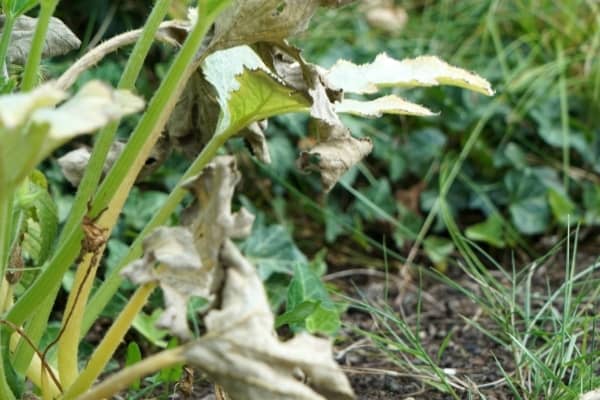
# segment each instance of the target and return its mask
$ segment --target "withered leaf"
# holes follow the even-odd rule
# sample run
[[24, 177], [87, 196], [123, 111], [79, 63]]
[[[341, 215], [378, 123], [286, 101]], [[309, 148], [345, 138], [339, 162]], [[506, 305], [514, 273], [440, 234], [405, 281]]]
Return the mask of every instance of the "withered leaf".
[[205, 320], [208, 334], [186, 346], [186, 357], [189, 363], [204, 371], [210, 379], [222, 386], [233, 400], [281, 400], [285, 399], [300, 400], [346, 400], [355, 398], [347, 379], [332, 357], [331, 341], [303, 333], [286, 342], [280, 342], [273, 330], [274, 319], [261, 281], [254, 268], [241, 254], [231, 241], [227, 241], [223, 248], [221, 260], [227, 267], [226, 282], [222, 292], [222, 309], [210, 311]]
[[[9, 63], [18, 64], [22, 65], [26, 62], [31, 46], [38, 19], [22, 15], [18, 17], [15, 22], [7, 54], [7, 59]], [[48, 58], [65, 54], [80, 47], [81, 42], [73, 32], [58, 18], [52, 17], [50, 21], [46, 38], [42, 54], [42, 58]], [[4, 25], [5, 16], [0, 16], [0, 23]]]
[[335, 185], [342, 175], [371, 152], [373, 145], [370, 138], [355, 138], [348, 134], [344, 136], [334, 137], [321, 142], [308, 151], [302, 152], [297, 162], [300, 169], [307, 171], [316, 171], [320, 172], [324, 190], [328, 191]]
[[259, 42], [278, 42], [305, 30], [308, 25], [310, 19], [321, 3], [316, 0], [234, 0], [232, 5], [227, 8], [216, 20], [214, 26], [214, 36], [209, 47], [211, 51], [228, 48], [245, 44], [251, 44]]
[[143, 284], [157, 281], [163, 291], [166, 305], [163, 313], [157, 323], [158, 326], [167, 328], [178, 337], [186, 339], [191, 336], [187, 321], [187, 302], [191, 296], [208, 297], [209, 294], [205, 275], [202, 274], [202, 264], [195, 247], [192, 233], [187, 228], [177, 227], [173, 228], [161, 227], [152, 232], [143, 242], [143, 258], [135, 261], [124, 268], [121, 274], [137, 284]]

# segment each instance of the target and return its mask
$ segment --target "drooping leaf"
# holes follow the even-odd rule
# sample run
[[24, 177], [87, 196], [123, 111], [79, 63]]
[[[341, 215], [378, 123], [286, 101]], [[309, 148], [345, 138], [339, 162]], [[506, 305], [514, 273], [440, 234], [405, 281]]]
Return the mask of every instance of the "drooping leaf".
[[246, 260], [231, 242], [226, 242], [221, 256], [228, 269], [222, 295], [223, 301], [222, 308], [210, 312], [205, 319], [207, 334], [185, 346], [187, 362], [206, 373], [211, 380], [221, 385], [233, 400], [325, 400], [342, 400], [354, 398], [350, 385], [331, 355], [331, 342], [302, 332], [287, 342], [280, 342], [273, 331], [274, 318], [261, 282], [254, 267]]
[[219, 15], [215, 22], [214, 35], [209, 48], [214, 49], [224, 49], [241, 45], [262, 42], [279, 42], [305, 30], [310, 19], [320, 4], [318, 0], [234, 0], [232, 5]]
[[187, 302], [191, 296], [208, 297], [209, 293], [205, 276], [202, 272], [202, 266], [200, 258], [195, 248], [192, 233], [185, 228], [159, 228], [153, 231], [143, 242], [144, 257], [130, 264], [123, 269], [122, 274], [136, 284], [143, 284], [151, 282], [158, 282], [164, 293], [166, 308], [157, 323], [158, 327], [167, 327], [176, 335], [183, 338], [190, 338], [190, 333], [186, 318]]
[[46, 83], [29, 92], [11, 94], [0, 96], [0, 128], [13, 129], [25, 123], [26, 121], [36, 109], [56, 105], [68, 96], [65, 92], [56, 88], [52, 83]]
[[[22, 65], [26, 62], [37, 23], [37, 19], [22, 15], [16, 19], [12, 33], [7, 55], [7, 62]], [[42, 58], [47, 58], [65, 54], [79, 47], [81, 43], [75, 34], [58, 18], [52, 17], [50, 21], [46, 38], [42, 54]], [[1, 22], [6, 17], [0, 16]]]
[[333, 86], [350, 93], [375, 93], [382, 87], [407, 87], [426, 86], [449, 85], [461, 87], [487, 95], [491, 95], [494, 93], [489, 83], [478, 75], [450, 65], [434, 56], [425, 56], [399, 61], [382, 52], [372, 63], [359, 65], [343, 60], [338, 61], [325, 75], [328, 80]]
[[298, 160], [298, 165], [300, 169], [307, 171], [316, 171], [320, 172], [325, 192], [329, 191], [345, 172], [371, 152], [373, 145], [370, 138], [355, 138], [348, 134], [340, 137], [333, 137], [318, 144], [308, 151], [302, 152]]

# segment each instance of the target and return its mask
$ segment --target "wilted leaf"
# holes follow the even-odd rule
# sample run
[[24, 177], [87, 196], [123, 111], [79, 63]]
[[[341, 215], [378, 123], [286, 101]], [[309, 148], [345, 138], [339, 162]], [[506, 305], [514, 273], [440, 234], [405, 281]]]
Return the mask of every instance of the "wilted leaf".
[[56, 108], [51, 107], [65, 97], [65, 93], [55, 88], [52, 83], [45, 84], [29, 92], [0, 96], [0, 138], [3, 144], [0, 148], [0, 184], [14, 185], [29, 175], [35, 166], [45, 158], [57, 147], [77, 135], [91, 132], [112, 121], [143, 108], [143, 100], [126, 91], [115, 90], [97, 81], [90, 81], [74, 97]]
[[[66, 179], [74, 186], [78, 186], [82, 178], [91, 156], [91, 150], [87, 147], [82, 147], [71, 151], [60, 157], [57, 161]], [[125, 147], [125, 143], [116, 140], [111, 146], [107, 155], [105, 163], [103, 167], [103, 175], [110, 169]]]
[[365, 12], [365, 18], [367, 22], [371, 27], [391, 33], [399, 33], [404, 27], [408, 19], [408, 15], [404, 8], [395, 5], [392, 0], [372, 0], [370, 1], [365, 1], [363, 8]]
[[0, 128], [13, 129], [25, 123], [30, 116], [32, 112], [39, 108], [52, 106], [57, 104], [68, 96], [64, 91], [57, 89], [51, 82], [39, 86], [30, 92], [9, 94], [0, 96]]
[[190, 333], [186, 318], [187, 302], [191, 296], [208, 297], [209, 293], [206, 276], [202, 272], [202, 264], [195, 247], [192, 233], [187, 229], [179, 227], [175, 228], [162, 227], [153, 231], [143, 242], [143, 258], [130, 264], [123, 269], [122, 274], [136, 284], [143, 284], [151, 282], [158, 282], [164, 294], [166, 309], [157, 322], [157, 326], [167, 328], [176, 335], [182, 338], [190, 338]]
[[214, 33], [209, 49], [223, 49], [246, 44], [251, 44], [259, 42], [279, 42], [305, 30], [308, 25], [310, 19], [320, 4], [318, 0], [234, 0], [232, 5], [219, 15], [215, 22]]
[[[20, 64], [25, 64], [30, 50], [33, 37], [37, 23], [37, 19], [22, 15], [18, 17], [15, 22], [7, 54], [7, 59], [9, 63]], [[47, 58], [65, 54], [72, 50], [79, 48], [81, 42], [73, 32], [58, 18], [52, 17], [50, 21], [46, 38], [42, 54], [42, 58]], [[0, 20], [3, 25], [5, 16], [0, 16]]]
[[333, 86], [351, 93], [376, 93], [380, 87], [396, 86], [403, 87], [449, 85], [466, 88], [489, 96], [494, 93], [489, 83], [478, 75], [450, 65], [434, 56], [425, 56], [399, 61], [392, 58], [383, 52], [370, 64], [357, 65], [345, 60], [340, 60], [326, 73], [326, 77]]
[[367, 101], [362, 101], [351, 99], [345, 99], [340, 102], [334, 104], [335, 111], [339, 113], [348, 113], [364, 117], [375, 118], [381, 117], [384, 114], [393, 114], [417, 116], [432, 116], [437, 114], [424, 107], [414, 103], [405, 100], [397, 96], [390, 95]]
[[320, 172], [325, 192], [328, 191], [333, 187], [340, 177], [354, 165], [371, 152], [373, 145], [370, 138], [355, 138], [349, 134], [341, 136], [335, 136], [318, 144], [309, 151], [302, 152], [298, 160], [298, 165], [300, 169], [307, 171], [316, 171]]
[[222, 294], [222, 309], [212, 311], [206, 316], [207, 335], [190, 343], [186, 348], [186, 357], [189, 363], [202, 370], [209, 378], [223, 387], [233, 400], [264, 400], [287, 399], [320, 400], [353, 399], [354, 395], [347, 379], [333, 359], [330, 341], [302, 333], [287, 342], [280, 342], [273, 331], [274, 318], [269, 306], [261, 281], [254, 268], [239, 252], [229, 240], [223, 248], [222, 259], [227, 268], [227, 278]]
[[240, 179], [240, 174], [236, 165], [235, 158], [231, 156], [219, 156], [211, 163], [196, 177], [186, 182], [185, 186], [192, 191], [197, 201], [185, 213], [183, 220], [190, 228], [193, 233], [196, 248], [202, 261], [203, 269], [214, 274], [219, 263], [218, 260], [221, 247], [228, 238], [243, 238], [250, 234], [254, 216], [243, 208], [239, 212], [232, 213], [231, 204], [235, 188]]
[[108, 86], [98, 81], [90, 81], [83, 86], [76, 95], [55, 109], [45, 108], [37, 109], [32, 115], [31, 121], [36, 124], [47, 124], [49, 128], [49, 139], [63, 142], [79, 134], [91, 132], [103, 126], [109, 122], [143, 109], [144, 103], [142, 99], [124, 90], [114, 90]]

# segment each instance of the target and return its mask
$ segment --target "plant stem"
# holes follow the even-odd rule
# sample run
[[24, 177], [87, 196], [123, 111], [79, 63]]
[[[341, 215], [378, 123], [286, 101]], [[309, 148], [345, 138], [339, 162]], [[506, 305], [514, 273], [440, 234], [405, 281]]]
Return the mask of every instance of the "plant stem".
[[27, 61], [25, 67], [24, 75], [21, 87], [22, 91], [29, 91], [38, 85], [38, 77], [42, 54], [45, 43], [46, 36], [51, 18], [59, 1], [60, 0], [42, 0], [40, 3], [40, 11], [35, 31]]
[[65, 394], [64, 399], [73, 399], [85, 392], [93, 383], [103, 370], [128, 331], [136, 314], [141, 311], [156, 286], [155, 282], [138, 288], [127, 304], [104, 337], [101, 342], [92, 355], [86, 367]]
[[[4, 277], [10, 254], [12, 228], [13, 191], [8, 188], [4, 188], [0, 193], [0, 276]], [[4, 367], [4, 357], [8, 357], [8, 350], [0, 350], [0, 399], [14, 399], [14, 396], [7, 382]], [[8, 342], [8, 336], [2, 339], [2, 335], [10, 335], [8, 331], [4, 329], [0, 331], [0, 343], [4, 343]]]
[[[48, 266], [36, 281], [33, 287], [19, 301], [16, 308], [12, 311], [8, 318], [19, 324], [32, 313], [32, 306], [36, 308], [35, 318], [42, 321], [32, 321], [31, 325], [34, 329], [26, 331], [30, 338], [39, 338], [45, 329], [50, 311], [59, 288], [62, 277], [69, 266], [76, 257], [81, 236], [81, 230], [80, 223], [87, 209], [87, 204], [98, 184], [102, 173], [102, 168], [118, 127], [118, 122], [114, 122], [102, 129], [99, 134], [83, 178], [78, 188], [77, 194], [70, 213], [61, 234], [58, 250]], [[164, 18], [172, 0], [158, 0], [152, 10], [126, 64], [123, 74], [118, 85], [119, 89], [133, 89], [160, 24]], [[33, 355], [32, 350], [25, 346], [19, 346], [14, 358], [16, 366], [26, 366]], [[48, 293], [48, 298], [40, 308], [39, 301], [40, 293]], [[43, 291], [38, 285], [44, 285]], [[16, 320], [17, 315], [20, 321]]]
[[81, 335], [84, 335], [91, 326], [97, 317], [117, 291], [122, 281], [120, 271], [123, 267], [137, 258], [141, 255], [143, 240], [151, 230], [165, 223], [174, 211], [177, 206], [183, 199], [187, 191], [181, 187], [181, 183], [185, 181], [189, 178], [200, 173], [205, 166], [212, 160], [228, 138], [225, 134], [218, 136], [213, 136], [196, 159], [181, 178], [175, 189], [171, 192], [166, 200], [159, 210], [154, 214], [151, 220], [137, 236], [134, 242], [130, 247], [129, 252], [120, 261], [107, 278], [94, 294], [89, 303], [88, 310], [84, 316]]
[[2, 34], [0, 38], [0, 71], [4, 72], [5, 71], [7, 51], [9, 46], [16, 17], [8, 13], [5, 16], [4, 24], [2, 28]]
[[[98, 227], [111, 231], [116, 222], [135, 180], [163, 129], [188, 79], [194, 71], [193, 62], [205, 36], [216, 15], [211, 18], [200, 18], [192, 29], [164, 78], [131, 136], [130, 140], [98, 191], [92, 206], [92, 215], [97, 215], [101, 210], [105, 210], [97, 221]], [[87, 304], [88, 297], [104, 247], [92, 257], [85, 257], [83, 264], [78, 267], [74, 281], [82, 286], [75, 286], [69, 295], [68, 304], [75, 306], [70, 318], [63, 327], [63, 334], [58, 343], [58, 369], [65, 386], [72, 384], [78, 373], [78, 348], [81, 329], [81, 324], [85, 309], [76, 305], [74, 300], [83, 305]]]
[[152, 356], [148, 357], [137, 363], [107, 378], [100, 384], [78, 398], [78, 400], [96, 400], [105, 398], [109, 398], [116, 393], [126, 388], [138, 379], [162, 369], [171, 367], [185, 362], [184, 347], [177, 347], [177, 348], [166, 350]]

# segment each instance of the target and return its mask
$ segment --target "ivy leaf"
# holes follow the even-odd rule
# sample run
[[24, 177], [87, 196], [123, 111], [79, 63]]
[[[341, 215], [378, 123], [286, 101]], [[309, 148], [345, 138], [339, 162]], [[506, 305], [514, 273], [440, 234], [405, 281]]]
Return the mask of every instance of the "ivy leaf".
[[504, 233], [502, 217], [496, 213], [489, 216], [485, 221], [469, 226], [465, 232], [466, 237], [472, 240], [477, 241], [484, 242], [498, 248], [503, 248], [507, 245], [504, 239]]
[[339, 329], [341, 325], [339, 313], [334, 303], [332, 302], [326, 289], [318, 275], [310, 268], [310, 263], [294, 264], [294, 276], [288, 289], [288, 294], [286, 310], [286, 314], [298, 317], [298, 314], [305, 313], [307, 307], [306, 303], [310, 302], [314, 303], [314, 310], [306, 316], [304, 320], [290, 326], [297, 328], [305, 327], [310, 333], [324, 333], [330, 335], [335, 334]]
[[579, 221], [581, 216], [576, 205], [569, 197], [569, 196], [555, 189], [551, 188], [548, 191], [548, 202], [554, 218], [563, 226], [574, 225]]
[[356, 93], [360, 94], [375, 93], [382, 87], [409, 87], [447, 85], [457, 86], [478, 92], [489, 96], [494, 93], [489, 82], [474, 73], [452, 66], [436, 57], [432, 56], [425, 56], [399, 61], [383, 53], [376, 57], [372, 63], [357, 65], [345, 60], [338, 61], [325, 75], [327, 79], [332, 85], [349, 93]]
[[[7, 59], [9, 63], [22, 65], [26, 62], [31, 46], [37, 22], [37, 18], [33, 18], [23, 15], [16, 18], [13, 29], [7, 55]], [[65, 54], [80, 47], [81, 42], [73, 32], [58, 18], [52, 17], [50, 21], [47, 34], [42, 53], [42, 58], [47, 58]], [[0, 15], [0, 20], [3, 24], [5, 17]], [[26, 9], [30, 6], [26, 4], [22, 6]]]
[[255, 265], [258, 270], [259, 275], [264, 280], [268, 279], [271, 275], [278, 272], [286, 274], [290, 274], [293, 270], [293, 266], [298, 263], [307, 263], [306, 257], [298, 248], [294, 242], [288, 230], [283, 225], [275, 225], [267, 226], [261, 223], [256, 223], [251, 234], [245, 241], [241, 243], [240, 248], [246, 257]]

